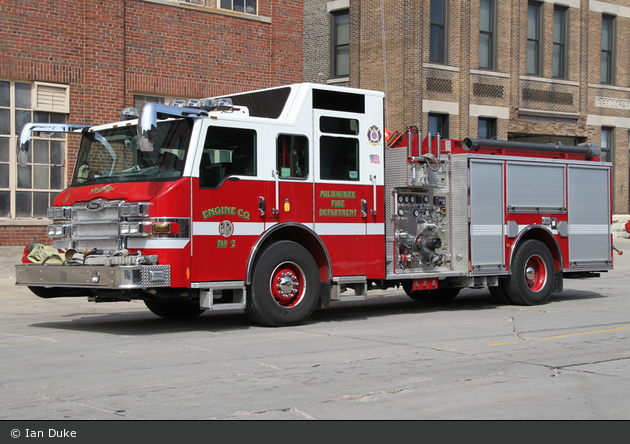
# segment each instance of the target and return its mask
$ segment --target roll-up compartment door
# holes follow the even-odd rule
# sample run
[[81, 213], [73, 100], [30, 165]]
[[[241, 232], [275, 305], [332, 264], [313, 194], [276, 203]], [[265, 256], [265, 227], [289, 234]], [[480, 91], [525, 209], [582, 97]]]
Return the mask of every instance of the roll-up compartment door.
[[504, 249], [504, 203], [503, 162], [487, 161], [475, 159], [470, 159], [470, 220], [471, 256], [472, 272], [492, 270], [505, 270]]
[[605, 168], [570, 166], [568, 176], [569, 244], [569, 267], [576, 267], [598, 263], [609, 264], [611, 259], [610, 182], [609, 169]]

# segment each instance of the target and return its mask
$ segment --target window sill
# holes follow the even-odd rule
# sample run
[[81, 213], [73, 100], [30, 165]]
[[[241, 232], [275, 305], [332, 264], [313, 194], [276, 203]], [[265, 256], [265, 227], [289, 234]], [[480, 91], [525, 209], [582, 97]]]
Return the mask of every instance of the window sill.
[[34, 219], [0, 219], [0, 226], [46, 226], [51, 223], [49, 219], [38, 219], [32, 218]]
[[267, 23], [271, 23], [271, 17], [262, 16], [244, 13], [236, 12], [228, 10], [206, 6], [197, 5], [169, 0], [140, 0], [145, 2], [158, 4], [181, 8], [184, 9], [188, 9], [200, 12], [222, 15], [237, 18]]
[[459, 68], [446, 65], [437, 64], [431, 63], [424, 63], [422, 68], [436, 69], [455, 72], [459, 72], [460, 70]]
[[589, 82], [588, 87], [590, 88], [605, 89], [617, 91], [630, 92], [630, 88], [626, 87], [622, 87], [606, 84], [590, 84]]
[[580, 86], [580, 83], [578, 82], [571, 81], [559, 79], [552, 79], [534, 76], [527, 76], [524, 75], [520, 76], [520, 80], [540, 82], [546, 83], [559, 84], [573, 86]]
[[345, 83], [349, 82], [349, 77], [339, 77], [337, 78], [332, 78], [327, 80], [326, 83], [328, 84], [332, 84]]
[[495, 77], [510, 78], [510, 74], [490, 70], [474, 69], [470, 69], [470, 74], [478, 75], [482, 75]]

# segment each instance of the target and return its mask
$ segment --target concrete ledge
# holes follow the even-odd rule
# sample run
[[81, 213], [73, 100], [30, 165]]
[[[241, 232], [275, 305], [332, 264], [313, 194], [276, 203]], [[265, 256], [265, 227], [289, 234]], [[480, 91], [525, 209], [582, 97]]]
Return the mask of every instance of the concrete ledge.
[[22, 247], [0, 247], [0, 278], [15, 278], [15, 265], [21, 263], [21, 260], [24, 249], [23, 245]]

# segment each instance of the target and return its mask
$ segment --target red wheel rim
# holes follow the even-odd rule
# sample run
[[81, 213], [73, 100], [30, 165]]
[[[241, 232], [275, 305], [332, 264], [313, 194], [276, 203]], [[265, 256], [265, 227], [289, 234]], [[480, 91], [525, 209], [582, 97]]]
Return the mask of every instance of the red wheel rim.
[[539, 255], [533, 255], [528, 260], [525, 266], [525, 278], [527, 286], [533, 291], [536, 292], [540, 291], [545, 286], [547, 279], [547, 269], [543, 260]]
[[294, 307], [302, 301], [306, 290], [306, 281], [303, 270], [296, 264], [292, 262], [285, 262], [276, 267], [271, 275], [270, 286], [271, 293], [275, 301], [281, 306], [289, 308]]

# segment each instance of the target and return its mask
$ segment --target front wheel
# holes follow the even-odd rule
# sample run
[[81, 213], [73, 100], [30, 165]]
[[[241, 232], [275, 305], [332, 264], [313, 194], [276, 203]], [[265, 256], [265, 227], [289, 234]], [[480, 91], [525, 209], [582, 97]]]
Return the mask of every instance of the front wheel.
[[535, 240], [526, 240], [518, 249], [515, 254], [511, 266], [511, 273], [503, 283], [505, 291], [512, 302], [518, 305], [536, 305], [546, 303], [550, 297], [555, 283], [555, 271], [553, 258], [549, 250], [542, 242]]
[[402, 284], [403, 289], [408, 296], [415, 301], [424, 302], [447, 302], [456, 298], [462, 288], [449, 287], [426, 290], [412, 290], [412, 281], [404, 281]]
[[144, 303], [151, 312], [160, 317], [167, 319], [190, 319], [198, 316], [206, 310], [199, 308], [199, 303], [191, 300], [165, 299], [144, 299]]
[[278, 241], [265, 246], [255, 262], [249, 295], [246, 306], [246, 313], [253, 322], [263, 325], [276, 327], [300, 324], [306, 320], [313, 312], [318, 302], [320, 282], [317, 264], [308, 251], [300, 245], [291, 241]]

